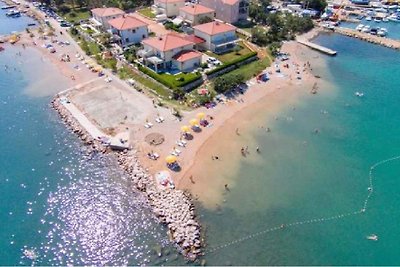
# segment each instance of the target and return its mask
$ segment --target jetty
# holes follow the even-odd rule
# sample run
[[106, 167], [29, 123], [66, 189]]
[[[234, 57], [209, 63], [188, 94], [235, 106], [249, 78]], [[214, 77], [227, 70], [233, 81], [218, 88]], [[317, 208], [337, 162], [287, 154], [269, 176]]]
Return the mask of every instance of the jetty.
[[301, 39], [297, 39], [297, 42], [306, 46], [310, 48], [318, 51], [331, 56], [335, 56], [337, 53], [338, 52], [331, 49], [325, 47], [308, 41]]
[[357, 30], [340, 27], [335, 27], [334, 32], [347, 36], [355, 38], [372, 43], [384, 46], [389, 48], [396, 49], [400, 49], [400, 40], [396, 40], [385, 37], [375, 36], [377, 35], [370, 35], [372, 34], [357, 31]]

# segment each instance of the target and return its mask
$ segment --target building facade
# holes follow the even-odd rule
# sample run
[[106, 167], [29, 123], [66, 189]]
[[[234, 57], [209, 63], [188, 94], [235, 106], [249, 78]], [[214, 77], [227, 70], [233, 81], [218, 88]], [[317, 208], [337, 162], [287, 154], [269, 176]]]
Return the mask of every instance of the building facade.
[[118, 18], [124, 15], [125, 13], [124, 11], [118, 8], [96, 8], [91, 10], [92, 16], [92, 18], [96, 23], [98, 25], [104, 30], [109, 30], [110, 26], [108, 22], [109, 20]]
[[201, 53], [193, 50], [194, 46], [194, 43], [174, 33], [170, 33], [165, 35], [157, 37], [148, 38], [142, 41], [143, 46], [143, 50], [138, 51], [138, 56], [141, 57], [143, 64], [156, 72], [170, 72], [173, 70], [186, 71], [190, 71], [200, 66], [201, 58]]
[[200, 4], [212, 9], [216, 10], [216, 18], [225, 22], [230, 23], [237, 23], [243, 20], [247, 20], [248, 14], [248, 8], [249, 4], [247, 0], [200, 0]]
[[208, 23], [199, 25], [193, 27], [194, 29], [194, 35], [206, 41], [203, 43], [204, 49], [209, 50], [215, 53], [222, 53], [227, 52], [231, 50], [235, 47], [238, 40], [236, 33], [236, 28], [232, 25], [225, 23], [216, 21]]
[[202, 20], [206, 18], [212, 21], [215, 17], [215, 10], [198, 4], [194, 4], [192, 5], [188, 5], [180, 8], [179, 12], [179, 16], [185, 21], [189, 23], [193, 26], [200, 24], [201, 24]]
[[123, 49], [131, 45], [140, 43], [144, 39], [148, 37], [148, 24], [140, 20], [135, 17], [129, 15], [125, 15], [118, 18], [110, 20], [108, 22], [110, 26], [110, 31], [114, 36], [118, 43]]
[[172, 17], [180, 15], [179, 14], [179, 10], [180, 8], [185, 6], [185, 0], [155, 0], [154, 3], [152, 7], [156, 14], [164, 14], [168, 17]]

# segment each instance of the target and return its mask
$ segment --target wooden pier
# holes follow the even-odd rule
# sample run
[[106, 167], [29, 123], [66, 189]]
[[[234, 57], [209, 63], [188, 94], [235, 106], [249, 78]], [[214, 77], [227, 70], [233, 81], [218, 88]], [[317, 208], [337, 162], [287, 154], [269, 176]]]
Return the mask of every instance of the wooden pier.
[[323, 53], [331, 56], [335, 56], [337, 53], [338, 52], [333, 50], [322, 46], [305, 40], [299, 39], [297, 39], [297, 42], [306, 46], [312, 49], [319, 51]]

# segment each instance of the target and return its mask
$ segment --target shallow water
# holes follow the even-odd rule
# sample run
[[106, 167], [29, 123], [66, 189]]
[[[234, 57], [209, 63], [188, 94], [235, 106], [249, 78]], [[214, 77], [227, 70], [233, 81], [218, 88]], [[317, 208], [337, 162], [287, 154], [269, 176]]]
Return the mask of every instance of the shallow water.
[[[263, 114], [268, 117], [277, 116], [277, 120], [272, 123], [268, 120], [272, 133], [258, 130], [258, 123], [250, 133], [251, 138], [255, 138], [262, 151], [260, 155], [253, 153], [241, 162], [238, 173], [231, 179], [235, 186], [224, 195], [225, 201], [217, 212], [203, 209], [202, 223], [207, 227], [208, 252], [208, 264], [292, 265], [398, 265], [400, 261], [397, 238], [400, 234], [396, 221], [400, 213], [397, 208], [400, 203], [398, 190], [400, 183], [400, 160], [392, 161], [377, 167], [373, 174], [374, 191], [368, 203], [366, 213], [360, 213], [368, 194], [370, 167], [381, 160], [400, 155], [399, 123], [400, 111], [398, 107], [400, 97], [398, 93], [400, 82], [400, 54], [395, 51], [338, 35], [324, 35], [317, 38], [316, 42], [338, 51], [338, 57], [324, 57], [329, 69], [320, 72], [334, 87], [322, 88], [317, 96], [305, 96], [294, 110], [290, 107], [278, 114]], [[366, 235], [378, 234], [379, 242], [367, 240]], [[357, 91], [364, 92], [364, 97], [360, 98], [353, 95]]]

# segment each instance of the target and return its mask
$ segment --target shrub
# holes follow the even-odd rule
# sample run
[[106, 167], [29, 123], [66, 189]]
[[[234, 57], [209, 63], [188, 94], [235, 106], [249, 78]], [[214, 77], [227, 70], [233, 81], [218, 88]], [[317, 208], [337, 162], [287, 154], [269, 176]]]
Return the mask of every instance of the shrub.
[[233, 60], [229, 62], [219, 66], [213, 69], [205, 73], [208, 75], [215, 73], [229, 67], [237, 64], [248, 59], [257, 55], [257, 52], [251, 52], [251, 53], [244, 55]]

